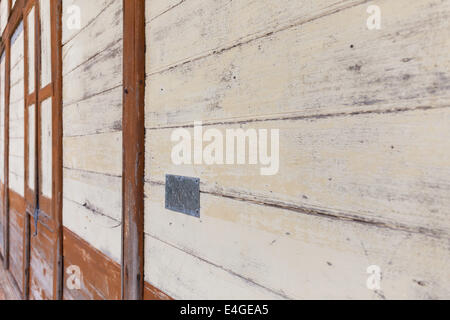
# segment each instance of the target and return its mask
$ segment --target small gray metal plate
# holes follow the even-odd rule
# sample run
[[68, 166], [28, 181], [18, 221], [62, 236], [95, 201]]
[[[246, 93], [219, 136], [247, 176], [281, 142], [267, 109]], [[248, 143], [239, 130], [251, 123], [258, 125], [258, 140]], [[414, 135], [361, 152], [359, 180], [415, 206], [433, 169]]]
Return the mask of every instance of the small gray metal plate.
[[170, 175], [166, 175], [166, 181], [165, 204], [166, 209], [195, 217], [200, 218], [200, 180], [196, 178], [178, 176]]

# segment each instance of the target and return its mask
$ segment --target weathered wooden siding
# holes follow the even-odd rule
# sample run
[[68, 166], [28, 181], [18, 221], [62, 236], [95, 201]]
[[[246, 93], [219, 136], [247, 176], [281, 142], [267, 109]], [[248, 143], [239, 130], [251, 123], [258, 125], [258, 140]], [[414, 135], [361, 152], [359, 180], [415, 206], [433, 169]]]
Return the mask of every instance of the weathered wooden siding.
[[[65, 260], [66, 266], [78, 266], [82, 272], [80, 284], [81, 290], [70, 290], [65, 284], [64, 289], [64, 298], [67, 300], [79, 300], [120, 299], [121, 295], [120, 278], [120, 265], [111, 259], [105, 257], [103, 253], [94, 248], [88, 243], [73, 233], [64, 227]], [[68, 280], [69, 275], [66, 271], [64, 275], [64, 283], [66, 284]]]
[[9, 188], [23, 197], [25, 192], [24, 177], [24, 134], [25, 130], [24, 123], [24, 47], [23, 24], [20, 24], [11, 40], [11, 59], [10, 82], [9, 117]]
[[30, 231], [31, 235], [30, 240], [30, 265], [29, 296], [30, 300], [49, 300], [53, 299], [53, 278], [55, 270], [54, 269], [54, 231], [40, 223], [36, 235], [36, 231], [34, 223], [31, 223]]
[[2, 35], [4, 30], [5, 30], [8, 20], [9, 13], [8, 2], [10, 0], [1, 0], [0, 3], [0, 32]]
[[[360, 0], [282, 1], [147, 1], [146, 165], [145, 234], [145, 280], [175, 298], [450, 298], [450, 272], [446, 266], [450, 261], [449, 131], [450, 67], [448, 57], [450, 33], [450, 0], [376, 1], [382, 11], [382, 30], [369, 31], [366, 26], [368, 2]], [[182, 126], [192, 131], [193, 122], [202, 120], [210, 129], [280, 129], [280, 171], [276, 176], [262, 177], [257, 166], [174, 166], [171, 159], [171, 132]], [[164, 174], [191, 176], [201, 178], [201, 220], [168, 211], [164, 208]], [[381, 291], [372, 292], [366, 286], [369, 265], [380, 265], [383, 276]]]
[[[5, 90], [6, 85], [5, 82], [5, 68], [6, 56], [4, 51], [3, 51], [0, 58], [0, 197], [3, 197], [5, 179], [4, 175], [5, 153]], [[5, 231], [4, 227], [5, 215], [4, 201], [0, 199], [0, 254], [4, 257], [4, 252], [5, 240], [4, 235]]]
[[[63, 4], [63, 122], [64, 126], [63, 151], [64, 183], [63, 221], [65, 228], [116, 263], [120, 263], [121, 254], [122, 174], [122, 88], [123, 14], [122, 1], [113, 1], [65, 0]], [[106, 290], [99, 294], [94, 292], [98, 283], [96, 278], [86, 276], [82, 296], [89, 297], [118, 298], [117, 291], [110, 296]], [[71, 4], [81, 7], [81, 30], [70, 29], [67, 23]], [[67, 241], [65, 237], [64, 248], [65, 261], [80, 261], [80, 257], [74, 255], [74, 241]], [[90, 264], [83, 264], [82, 273], [89, 273]], [[71, 297], [65, 292], [66, 299]]]
[[9, 110], [9, 149], [8, 153], [9, 161], [8, 175], [9, 185], [8, 198], [9, 220], [9, 254], [10, 270], [19, 287], [22, 288], [24, 267], [23, 262], [23, 251], [24, 245], [23, 241], [24, 229], [25, 203], [25, 183], [24, 153], [25, 149], [24, 142], [24, 134], [25, 130], [24, 121], [24, 47], [23, 24], [20, 23], [11, 38], [10, 83]]

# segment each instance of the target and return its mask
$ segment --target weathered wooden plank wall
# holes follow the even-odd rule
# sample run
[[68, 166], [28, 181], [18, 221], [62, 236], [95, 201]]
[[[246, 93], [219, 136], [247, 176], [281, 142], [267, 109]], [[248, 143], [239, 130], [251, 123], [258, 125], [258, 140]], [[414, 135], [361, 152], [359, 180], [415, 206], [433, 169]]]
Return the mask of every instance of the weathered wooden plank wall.
[[9, 0], [1, 0], [0, 3], [0, 34], [3, 34], [3, 32], [5, 29], [8, 21], [9, 13], [9, 3], [8, 5]]
[[[382, 30], [369, 31], [366, 26], [368, 1], [359, 0], [283, 1], [169, 1], [146, 0], [147, 29], [145, 236], [145, 280], [175, 298], [450, 298], [450, 272], [446, 266], [450, 262], [449, 213], [450, 204], [449, 179], [450, 66], [448, 57], [450, 33], [450, 1], [432, 0], [406, 1], [376, 1], [382, 12]], [[280, 172], [272, 177], [259, 176], [259, 166], [174, 166], [171, 160], [170, 138], [173, 130], [182, 126], [192, 131], [193, 122], [202, 120], [210, 129], [280, 129]], [[201, 220], [167, 211], [164, 207], [164, 174], [193, 176], [201, 179]], [[366, 287], [369, 265], [380, 265], [383, 274], [382, 289], [375, 292]]]
[[19, 23], [11, 38], [10, 84], [9, 99], [9, 149], [8, 154], [9, 160], [8, 173], [9, 189], [8, 199], [9, 221], [9, 254], [10, 270], [19, 287], [23, 289], [23, 280], [24, 266], [23, 253], [24, 243], [25, 193], [25, 178], [24, 153], [25, 149], [24, 140], [25, 125], [24, 118], [24, 55], [24, 46], [23, 23]]
[[[96, 285], [98, 281], [96, 274], [86, 269], [92, 267], [82, 261], [103, 257], [92, 252], [96, 250], [115, 263], [120, 270], [121, 249], [122, 191], [122, 89], [123, 13], [122, 1], [113, 1], [65, 0], [63, 5], [63, 133], [64, 198], [63, 202], [64, 244], [65, 268], [70, 267], [66, 262], [83, 267], [81, 271], [84, 276], [83, 292], [77, 296], [89, 297], [116, 298], [120, 297], [120, 279], [115, 279], [118, 291], [103, 291]], [[81, 10], [81, 29], [69, 28], [67, 21], [71, 15], [68, 9], [71, 5], [77, 5]], [[67, 236], [69, 232], [90, 245], [94, 250], [85, 250], [84, 255], [75, 254], [75, 246], [78, 242]], [[65, 291], [65, 297], [70, 298], [69, 292]], [[96, 288], [102, 292], [95, 293]]]
[[5, 234], [4, 226], [5, 216], [5, 211], [3, 198], [4, 192], [4, 185], [5, 181], [4, 176], [5, 152], [5, 88], [5, 51], [2, 51], [0, 58], [0, 200], [0, 253], [2, 257], [4, 256], [5, 242], [4, 234]]

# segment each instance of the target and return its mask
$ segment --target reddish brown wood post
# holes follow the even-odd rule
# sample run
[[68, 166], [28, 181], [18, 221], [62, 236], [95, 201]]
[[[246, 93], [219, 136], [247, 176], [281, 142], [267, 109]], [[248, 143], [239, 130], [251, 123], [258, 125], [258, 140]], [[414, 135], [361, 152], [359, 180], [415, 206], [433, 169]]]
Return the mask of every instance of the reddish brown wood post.
[[4, 236], [5, 250], [4, 267], [7, 271], [9, 268], [9, 191], [8, 193], [9, 187], [9, 106], [10, 84], [10, 42], [9, 35], [6, 31], [3, 35], [8, 35], [5, 44], [5, 60], [5, 80], [6, 84], [5, 91], [5, 121], [4, 128], [5, 132], [4, 137], [5, 137], [4, 152], [4, 199], [2, 199], [4, 204], [5, 216]]
[[123, 237], [122, 248], [122, 298], [126, 300], [139, 300], [143, 298], [144, 282], [143, 268], [144, 264], [144, 184], [144, 148], [145, 138], [144, 119], [145, 69], [145, 0], [123, 0], [124, 12], [123, 93], [123, 192], [123, 216], [122, 233]]
[[54, 299], [62, 300], [63, 296], [63, 281], [64, 277], [63, 262], [63, 230], [62, 215], [63, 181], [62, 141], [63, 131], [62, 100], [62, 0], [51, 0], [51, 45], [53, 66], [52, 70], [53, 92], [53, 110], [52, 125], [53, 129], [52, 142], [53, 147], [52, 154], [53, 170], [52, 174], [53, 178], [52, 182], [54, 190], [53, 189], [52, 206], [55, 220], [56, 238], [54, 252], [54, 285], [53, 289]]

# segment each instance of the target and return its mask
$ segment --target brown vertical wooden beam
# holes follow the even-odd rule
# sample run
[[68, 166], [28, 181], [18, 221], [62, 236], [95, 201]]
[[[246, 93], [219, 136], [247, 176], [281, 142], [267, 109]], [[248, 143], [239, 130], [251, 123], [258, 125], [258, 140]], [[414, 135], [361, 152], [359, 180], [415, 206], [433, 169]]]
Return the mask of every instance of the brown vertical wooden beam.
[[62, 300], [63, 296], [63, 236], [62, 211], [63, 179], [62, 145], [63, 127], [62, 104], [62, 0], [51, 0], [51, 35], [52, 57], [53, 65], [52, 70], [53, 94], [53, 116], [52, 121], [53, 133], [52, 137], [53, 141], [52, 159], [53, 163], [53, 190], [52, 205], [54, 212], [56, 231], [56, 238], [54, 254], [54, 299]]
[[[0, 200], [1, 204], [0, 209], [0, 218], [2, 225], [3, 230], [2, 231], [4, 236], [5, 234], [5, 223], [4, 219], [5, 209], [4, 199], [5, 187], [5, 178], [3, 178], [3, 183], [0, 187]], [[5, 44], [1, 40], [0, 47], [0, 61], [4, 53], [5, 65], [6, 63], [6, 57]], [[0, 255], [1, 259], [1, 263], [4, 263], [5, 257], [4, 258], [5, 252], [5, 241], [3, 241], [2, 247], [2, 251]], [[5, 113], [6, 108], [3, 113], [0, 116], [3, 117], [4, 124], [6, 122]], [[5, 148], [5, 138], [3, 135], [3, 151]], [[0, 86], [5, 86], [6, 80], [4, 84], [1, 80], [0, 82]], [[3, 168], [0, 168], [0, 170], [4, 170], [4, 166]], [[3, 96], [4, 101], [5, 103], [5, 100]], [[2, 98], [1, 96], [0, 99]]]
[[9, 35], [5, 42], [5, 105], [5, 121], [4, 128], [5, 132], [4, 135], [5, 139], [4, 150], [4, 185], [5, 183], [4, 192], [4, 198], [2, 199], [4, 204], [4, 214], [5, 218], [4, 223], [4, 235], [5, 251], [4, 267], [7, 271], [9, 268], [9, 197], [8, 193], [9, 187], [9, 107], [10, 85], [10, 38]]
[[144, 125], [145, 63], [145, 0], [123, 0], [124, 14], [123, 91], [123, 188], [122, 259], [122, 298], [126, 300], [143, 300], [144, 282], [144, 193], [144, 154], [145, 132]]

